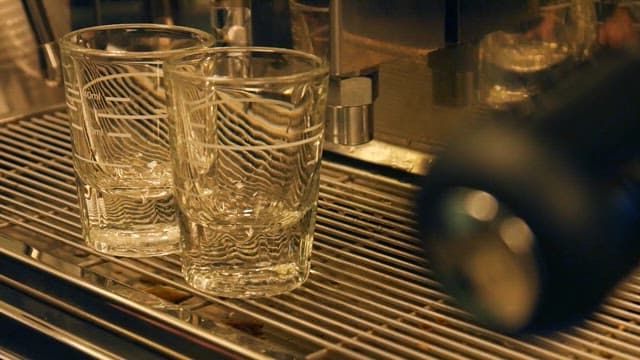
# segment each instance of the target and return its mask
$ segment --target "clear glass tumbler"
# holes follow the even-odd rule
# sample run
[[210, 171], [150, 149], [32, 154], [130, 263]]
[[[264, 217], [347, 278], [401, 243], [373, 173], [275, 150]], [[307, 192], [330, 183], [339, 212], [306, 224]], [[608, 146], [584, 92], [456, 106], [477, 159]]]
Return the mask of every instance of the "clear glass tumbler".
[[173, 193], [162, 64], [165, 59], [180, 52], [211, 46], [214, 41], [212, 35], [196, 29], [174, 26], [147, 24], [117, 24], [81, 29], [65, 35], [60, 42], [67, 108], [69, 113], [74, 166], [76, 173], [83, 234], [87, 244], [102, 252], [120, 256], [150, 256], [178, 252], [180, 237]]
[[192, 52], [169, 59], [165, 67], [168, 95], [173, 167], [180, 222], [183, 237], [182, 252], [183, 272], [187, 282], [196, 288], [219, 296], [232, 297], [267, 296], [286, 292], [300, 286], [308, 277], [316, 212], [328, 77], [328, 69], [324, 61], [313, 55], [294, 50], [267, 48], [246, 47], [242, 48], [218, 48]]
[[533, 8], [532, 18], [522, 32], [513, 32], [497, 31], [485, 35], [478, 46], [479, 65], [478, 88], [479, 101], [495, 109], [507, 109], [514, 105], [527, 101], [532, 97], [551, 87], [578, 62], [588, 59], [594, 50], [597, 39], [597, 21], [594, 0], [538, 0]]

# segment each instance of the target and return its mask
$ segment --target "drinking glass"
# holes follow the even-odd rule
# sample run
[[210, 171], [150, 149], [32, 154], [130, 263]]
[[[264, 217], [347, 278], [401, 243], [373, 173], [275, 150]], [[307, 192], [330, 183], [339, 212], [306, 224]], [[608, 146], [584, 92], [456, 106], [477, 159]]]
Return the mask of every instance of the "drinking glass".
[[507, 109], [515, 104], [521, 103], [551, 87], [578, 62], [583, 61], [591, 56], [597, 41], [597, 24], [594, 0], [538, 0], [530, 24], [523, 24], [523, 32], [513, 32], [499, 31], [487, 34], [479, 44], [479, 101], [495, 109]]
[[308, 276], [316, 213], [328, 77], [328, 68], [323, 60], [314, 55], [294, 50], [252, 47], [236, 48], [231, 47], [201, 50], [171, 58], [165, 65], [168, 96], [173, 169], [182, 237], [182, 268], [186, 281], [195, 288], [223, 297], [269, 296], [292, 290], [304, 282]]
[[184, 27], [149, 24], [117, 24], [80, 29], [64, 36], [60, 41], [66, 101], [70, 119], [73, 160], [77, 184], [83, 234], [85, 241], [99, 251], [118, 256], [150, 256], [177, 252], [180, 238], [173, 193], [162, 64], [164, 59], [179, 52], [213, 45], [213, 36], [202, 31]]

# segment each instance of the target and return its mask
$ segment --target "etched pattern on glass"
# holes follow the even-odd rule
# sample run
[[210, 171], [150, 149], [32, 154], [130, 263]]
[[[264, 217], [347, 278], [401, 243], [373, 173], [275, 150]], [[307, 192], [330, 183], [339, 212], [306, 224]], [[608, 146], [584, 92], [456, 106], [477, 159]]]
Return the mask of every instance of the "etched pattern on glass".
[[68, 108], [70, 113], [74, 155], [81, 209], [87, 215], [82, 217], [88, 242], [99, 250], [118, 255], [152, 255], [177, 251], [179, 234], [172, 185], [172, 176], [169, 155], [169, 139], [161, 63], [154, 61], [146, 63], [104, 63], [74, 59], [74, 74], [68, 74], [67, 78], [76, 82], [67, 81], [66, 87]]
[[223, 296], [270, 295], [292, 289], [304, 281], [308, 275], [315, 217], [323, 132], [322, 113], [326, 90], [322, 86], [324, 79], [310, 81], [244, 87], [202, 83], [196, 85], [175, 81], [171, 83], [174, 108], [170, 109], [175, 135], [174, 169], [177, 201], [181, 210], [180, 223], [183, 236], [183, 270], [188, 281], [198, 288], [212, 291]]

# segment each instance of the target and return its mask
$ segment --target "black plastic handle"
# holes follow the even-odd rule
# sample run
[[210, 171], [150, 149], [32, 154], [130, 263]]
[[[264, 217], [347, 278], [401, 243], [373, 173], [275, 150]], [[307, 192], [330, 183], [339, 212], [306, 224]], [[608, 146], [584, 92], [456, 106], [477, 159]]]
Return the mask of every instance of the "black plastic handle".
[[[537, 331], [555, 329], [581, 319], [598, 305], [619, 280], [634, 267], [640, 255], [640, 213], [637, 194], [639, 178], [628, 175], [628, 169], [636, 165], [640, 152], [640, 61], [636, 55], [616, 52], [602, 55], [576, 70], [575, 74], [534, 100], [534, 112], [524, 116], [515, 111], [477, 122], [475, 127], [464, 131], [451, 141], [424, 179], [423, 188], [417, 199], [417, 213], [427, 254], [445, 286], [458, 298], [460, 304], [488, 326], [507, 332]], [[506, 220], [515, 218], [525, 223], [534, 236], [526, 255], [513, 253], [499, 229]], [[496, 201], [496, 215], [489, 219], [475, 219], [462, 202], [451, 200], [462, 192], [470, 194], [481, 193]], [[528, 274], [528, 294], [513, 294], [524, 287], [499, 282], [515, 281], [513, 276], [502, 275], [490, 261], [502, 261], [507, 253], [512, 269]], [[490, 302], [509, 296], [531, 305], [517, 307], [515, 318]], [[486, 266], [475, 266], [481, 274], [469, 273], [470, 263], [477, 263], [480, 257]], [[493, 289], [478, 279], [494, 278]], [[500, 253], [486, 255], [488, 249], [502, 249]]]

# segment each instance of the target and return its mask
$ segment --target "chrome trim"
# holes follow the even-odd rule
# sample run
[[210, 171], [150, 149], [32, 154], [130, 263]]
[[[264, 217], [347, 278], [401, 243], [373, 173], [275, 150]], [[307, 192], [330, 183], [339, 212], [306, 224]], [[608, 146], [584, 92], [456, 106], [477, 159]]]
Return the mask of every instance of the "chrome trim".
[[373, 105], [371, 103], [357, 106], [348, 106], [328, 105], [325, 123], [325, 139], [328, 143], [332, 143], [351, 146], [367, 143], [373, 139]]
[[8, 304], [0, 300], [0, 314], [5, 316], [36, 331], [51, 337], [62, 343], [77, 349], [83, 353], [96, 359], [102, 359], [106, 360], [115, 359], [123, 359], [117, 355], [99, 348], [68, 332], [60, 328], [50, 324], [45, 320], [33, 317], [32, 315]]
[[348, 145], [342, 145], [335, 143], [325, 142], [325, 149], [329, 151], [355, 159], [363, 162], [387, 167], [408, 173], [418, 175], [425, 175], [434, 159], [434, 155], [375, 139], [366, 143], [352, 146]]

